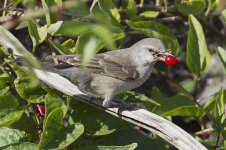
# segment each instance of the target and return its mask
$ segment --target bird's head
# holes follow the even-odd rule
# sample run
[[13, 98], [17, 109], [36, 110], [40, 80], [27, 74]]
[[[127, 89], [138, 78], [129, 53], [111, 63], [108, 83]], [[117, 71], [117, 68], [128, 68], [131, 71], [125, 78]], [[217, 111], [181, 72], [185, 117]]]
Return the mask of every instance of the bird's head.
[[151, 57], [149, 58], [153, 60], [151, 61], [164, 61], [168, 66], [172, 66], [179, 62], [178, 61], [165, 47], [162, 41], [158, 39], [154, 38], [146, 38], [136, 43], [135, 45], [140, 47], [140, 49], [144, 50], [150, 56], [145, 56], [147, 57]]

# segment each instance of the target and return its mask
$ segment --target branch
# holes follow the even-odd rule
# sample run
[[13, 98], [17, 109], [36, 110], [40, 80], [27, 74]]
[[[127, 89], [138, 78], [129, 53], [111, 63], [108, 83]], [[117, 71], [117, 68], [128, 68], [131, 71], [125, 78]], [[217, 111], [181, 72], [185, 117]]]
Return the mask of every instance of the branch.
[[[36, 69], [33, 69], [37, 77], [42, 81], [51, 87], [61, 92], [70, 96], [75, 97], [80, 100], [106, 112], [127, 121], [135, 125], [148, 130], [154, 133], [164, 139], [171, 144], [177, 148], [180, 149], [192, 150], [196, 149], [203, 150], [207, 150], [205, 147], [190, 135], [179, 127], [164, 118], [161, 117], [148, 111], [143, 109], [125, 110], [121, 110], [118, 108], [109, 108], [105, 109], [99, 102], [94, 100], [90, 101], [90, 97], [80, 91], [76, 86], [66, 79], [55, 73], [45, 71], [40, 68], [36, 67]], [[24, 47], [11, 33], [0, 26], [0, 44], [6, 48], [10, 48], [18, 55], [26, 57], [25, 55], [31, 55]]]

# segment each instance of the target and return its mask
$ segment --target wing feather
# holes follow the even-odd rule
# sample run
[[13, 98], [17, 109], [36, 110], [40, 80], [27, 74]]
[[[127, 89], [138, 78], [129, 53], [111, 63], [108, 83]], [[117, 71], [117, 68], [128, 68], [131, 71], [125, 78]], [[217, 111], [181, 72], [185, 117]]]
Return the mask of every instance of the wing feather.
[[[121, 80], [134, 80], [138, 78], [139, 78], [139, 73], [136, 68], [137, 68], [136, 65], [131, 62], [128, 61], [130, 60], [125, 60], [126, 57], [122, 55], [117, 55], [117, 57], [116, 58], [113, 52], [113, 55], [107, 55], [107, 53], [101, 53], [103, 54], [98, 54], [93, 58], [91, 59], [89, 63], [86, 67], [86, 69], [90, 70], [91, 72], [103, 74], [107, 76], [109, 76], [120, 79]], [[51, 56], [52, 58], [57, 60], [64, 64], [64, 63], [68, 64], [64, 66], [72, 65], [70, 66], [72, 67], [81, 67], [80, 63], [80, 59], [79, 55], [60, 55], [56, 56]], [[61, 65], [63, 64], [58, 64]]]

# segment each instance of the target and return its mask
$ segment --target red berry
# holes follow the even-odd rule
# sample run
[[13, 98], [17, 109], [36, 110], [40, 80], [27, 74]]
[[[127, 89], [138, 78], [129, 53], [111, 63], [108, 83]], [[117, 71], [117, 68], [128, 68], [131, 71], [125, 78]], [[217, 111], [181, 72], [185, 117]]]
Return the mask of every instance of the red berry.
[[165, 62], [168, 66], [172, 66], [178, 63], [179, 61], [172, 55], [167, 55], [165, 58]]
[[40, 116], [43, 116], [45, 113], [45, 108], [46, 107], [42, 106], [37, 105], [35, 109], [35, 113]]

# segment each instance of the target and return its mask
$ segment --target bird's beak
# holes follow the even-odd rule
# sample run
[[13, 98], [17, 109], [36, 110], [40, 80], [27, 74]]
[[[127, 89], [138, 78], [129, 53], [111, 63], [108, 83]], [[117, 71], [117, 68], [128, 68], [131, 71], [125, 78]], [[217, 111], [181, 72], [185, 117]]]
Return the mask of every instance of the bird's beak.
[[165, 52], [161, 52], [156, 55], [156, 60], [158, 60], [165, 61], [165, 57], [168, 55], [173, 55], [171, 53]]

